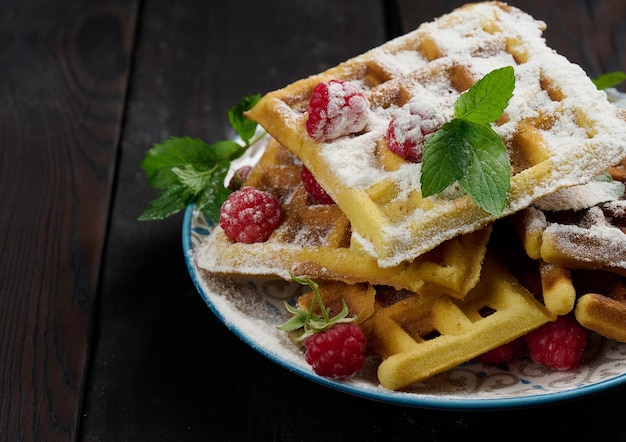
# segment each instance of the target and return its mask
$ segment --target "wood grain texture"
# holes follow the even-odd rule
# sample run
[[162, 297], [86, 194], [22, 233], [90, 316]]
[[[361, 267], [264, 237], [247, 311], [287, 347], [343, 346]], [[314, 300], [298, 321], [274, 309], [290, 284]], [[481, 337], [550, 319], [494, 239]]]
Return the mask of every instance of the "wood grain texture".
[[29, 2], [4, 0], [0, 17], [0, 188], [0, 236], [3, 245], [0, 266], [0, 440], [72, 440], [75, 436], [80, 409], [101, 254], [104, 240], [120, 125], [124, 104], [129, 60], [134, 34], [136, 4], [132, 2], [92, 1]]
[[[156, 223], [142, 223], [135, 220], [156, 193], [147, 187], [139, 165], [149, 146], [170, 136], [187, 135], [213, 141], [233, 136], [226, 117], [227, 110], [247, 93], [265, 92], [328, 67], [381, 43], [385, 39], [382, 9], [378, 0], [356, 2], [271, 0], [263, 2], [240, 0], [225, 2], [152, 0], [144, 3], [121, 149], [121, 153], [98, 307], [99, 317], [80, 438], [86, 441], [132, 440], [303, 440], [316, 432], [315, 424], [338, 413], [355, 399], [330, 391], [292, 375], [245, 346], [212, 315], [193, 286], [183, 260], [181, 241], [182, 216]], [[309, 411], [301, 406], [302, 399], [317, 405], [317, 396], [334, 399], [313, 422], [309, 418]], [[367, 402], [360, 408], [365, 416], [374, 416], [379, 407]], [[371, 434], [371, 426], [354, 432], [354, 437], [364, 438]], [[345, 433], [339, 433], [334, 440], [345, 440]]]
[[[182, 214], [162, 222], [142, 223], [135, 220], [157, 193], [148, 187], [139, 166], [149, 146], [170, 136], [187, 135], [211, 141], [232, 137], [225, 112], [245, 93], [265, 92], [325, 69], [460, 5], [462, 1], [366, 0], [351, 3], [332, 0], [178, 0], [2, 0], [0, 7], [0, 347], [0, 441], [151, 441], [156, 440], [215, 441], [273, 440], [278, 441], [443, 441], [516, 435], [522, 439], [626, 440], [626, 427], [620, 407], [626, 387], [547, 407], [493, 412], [422, 410], [374, 402], [325, 388], [286, 371], [246, 346], [211, 313], [191, 283], [182, 255], [181, 234]], [[547, 42], [594, 74], [625, 68], [626, 6], [622, 0], [520, 0], [512, 3], [548, 22]]]
[[[624, 430], [617, 407], [608, 405], [625, 393], [623, 389], [583, 401], [544, 408], [485, 413], [412, 409], [369, 401], [327, 389], [287, 372], [243, 344], [209, 312], [190, 281], [183, 262], [180, 241], [181, 216], [161, 223], [139, 223], [135, 220], [155, 192], [148, 189], [138, 165], [150, 144], [172, 135], [190, 135], [213, 141], [230, 135], [224, 112], [245, 93], [269, 91], [375, 46], [401, 28], [393, 19], [393, 10], [408, 13], [393, 2], [269, 1], [206, 2], [190, 0], [182, 3], [154, 0], [145, 2], [121, 148], [121, 156], [98, 307], [100, 314], [80, 436], [85, 441], [131, 440], [241, 441], [246, 440], [304, 441], [398, 441], [411, 440], [446, 441], [505, 434], [512, 424], [520, 437], [534, 438], [539, 427], [544, 437], [588, 437], [597, 434], [614, 441]], [[460, 3], [458, 2], [410, 2], [415, 11], [410, 20], [424, 22]], [[574, 418], [555, 421], [555, 416], [564, 414]]]

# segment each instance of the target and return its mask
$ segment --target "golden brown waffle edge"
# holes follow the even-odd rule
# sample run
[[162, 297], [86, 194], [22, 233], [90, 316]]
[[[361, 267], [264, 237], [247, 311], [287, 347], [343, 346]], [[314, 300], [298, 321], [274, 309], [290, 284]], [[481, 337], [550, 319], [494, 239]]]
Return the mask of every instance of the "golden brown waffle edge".
[[410, 262], [404, 262], [391, 267], [380, 268], [375, 259], [352, 245], [350, 238], [350, 223], [336, 205], [317, 204], [306, 192], [300, 178], [302, 165], [293, 155], [274, 140], [270, 139], [264, 153], [244, 184], [272, 193], [280, 200], [286, 215], [285, 221], [270, 237], [266, 242], [250, 244], [238, 243], [228, 239], [220, 227], [216, 226], [211, 234], [198, 248], [195, 259], [198, 266], [213, 273], [228, 275], [246, 275], [258, 277], [279, 277], [289, 280], [291, 274], [298, 276], [306, 275], [314, 279], [328, 281], [339, 281], [350, 284], [366, 282], [435, 295], [448, 295], [460, 299], [477, 283], [491, 230], [490, 226], [478, 231], [457, 237], [443, 243], [434, 249]]

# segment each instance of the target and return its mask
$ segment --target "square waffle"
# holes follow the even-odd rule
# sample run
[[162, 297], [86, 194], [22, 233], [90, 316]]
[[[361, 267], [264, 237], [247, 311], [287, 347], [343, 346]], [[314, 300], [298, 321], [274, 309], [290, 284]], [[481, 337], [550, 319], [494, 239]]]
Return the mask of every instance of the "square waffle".
[[358, 248], [351, 247], [351, 224], [335, 204], [318, 204], [307, 194], [300, 177], [302, 164], [296, 157], [274, 140], [270, 139], [264, 152], [244, 184], [271, 193], [278, 198], [286, 215], [285, 220], [266, 242], [250, 244], [238, 243], [229, 239], [218, 225], [195, 253], [198, 266], [213, 273], [228, 275], [242, 275], [290, 278], [290, 273], [297, 275], [307, 275], [314, 279], [341, 281], [349, 284], [367, 282], [425, 293], [446, 294], [460, 299], [477, 283], [491, 230], [490, 226], [478, 231], [457, 237], [445, 242], [412, 262], [404, 262], [392, 267], [380, 268], [376, 260]]
[[[464, 6], [407, 34], [325, 71], [265, 95], [248, 114], [304, 163], [334, 200], [351, 224], [353, 242], [377, 260], [380, 267], [388, 267], [409, 261], [453, 237], [480, 229], [495, 218], [480, 208], [465, 193], [453, 189], [423, 199], [420, 192], [420, 164], [410, 163], [388, 154], [385, 144], [385, 133], [394, 111], [414, 97], [421, 96], [451, 112], [456, 98], [482, 77], [496, 68], [513, 65], [516, 79], [514, 95], [494, 128], [507, 147], [513, 171], [509, 199], [502, 216], [519, 211], [535, 200], [563, 187], [586, 182], [626, 156], [626, 125], [602, 91], [598, 91], [582, 69], [547, 47], [541, 35], [546, 25], [518, 9], [499, 2], [484, 2]], [[306, 126], [308, 100], [316, 84], [333, 79], [351, 81], [370, 101], [370, 111], [366, 126], [362, 132], [318, 143], [307, 135]]]
[[[499, 262], [488, 254], [485, 260], [481, 277], [477, 285], [461, 300], [445, 296], [425, 296], [405, 291], [392, 290], [386, 287], [354, 286], [348, 291], [320, 284], [319, 292], [326, 306], [330, 307], [333, 315], [341, 309], [341, 299], [345, 300], [367, 338], [369, 353], [380, 356], [382, 360], [378, 370], [378, 377], [382, 387], [399, 390], [472, 359], [498, 346], [511, 341], [556, 318], [545, 307], [535, 300]], [[308, 309], [311, 301], [311, 295], [304, 295], [298, 300], [301, 308]]]

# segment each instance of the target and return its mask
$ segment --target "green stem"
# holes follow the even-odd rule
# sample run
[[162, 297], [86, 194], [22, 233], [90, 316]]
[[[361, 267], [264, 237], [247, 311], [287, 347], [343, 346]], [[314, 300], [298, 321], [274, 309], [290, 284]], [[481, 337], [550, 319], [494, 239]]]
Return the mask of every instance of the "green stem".
[[245, 149], [247, 149], [252, 146], [261, 139], [268, 133], [262, 130], [257, 132], [258, 133], [245, 143]]

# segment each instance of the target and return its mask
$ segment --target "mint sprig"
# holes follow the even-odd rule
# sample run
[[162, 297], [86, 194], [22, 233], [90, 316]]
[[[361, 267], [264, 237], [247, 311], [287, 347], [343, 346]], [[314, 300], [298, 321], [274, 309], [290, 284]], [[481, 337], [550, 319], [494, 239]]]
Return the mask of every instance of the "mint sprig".
[[459, 97], [455, 103], [453, 120], [443, 125], [425, 144], [421, 172], [421, 191], [424, 198], [441, 192], [456, 182], [479, 206], [492, 215], [499, 216], [503, 211], [509, 195], [511, 168], [507, 150], [501, 139], [491, 126], [501, 115], [513, 94], [515, 79], [513, 68], [509, 66], [491, 71]]
[[257, 124], [243, 115], [260, 100], [260, 94], [244, 96], [239, 102], [228, 111], [229, 122], [241, 140], [241, 144], [230, 139], [209, 144], [196, 138], [184, 137], [173, 137], [152, 146], [141, 163], [141, 168], [146, 172], [148, 185], [162, 191], [148, 206], [138, 219], [142, 221], [161, 220], [178, 213], [192, 203], [210, 219], [216, 223], [219, 218], [219, 211], [222, 204], [228, 197], [231, 192], [224, 184], [231, 162], [239, 157], [265, 134], [257, 132]]
[[[317, 283], [312, 280], [308, 276], [298, 277], [291, 275], [292, 279], [302, 285], [307, 285], [312, 289], [313, 298], [310, 306], [308, 310], [303, 310], [285, 303], [285, 307], [292, 315], [289, 320], [282, 325], [277, 327], [279, 330], [289, 332], [296, 342], [304, 341], [308, 337], [315, 333], [323, 332], [341, 323], [348, 323], [354, 321], [356, 317], [348, 317], [349, 310], [344, 300], [342, 300], [343, 304], [342, 311], [335, 316], [330, 317], [329, 309], [326, 308], [319, 293], [319, 287]], [[319, 309], [319, 313], [315, 312]]]

